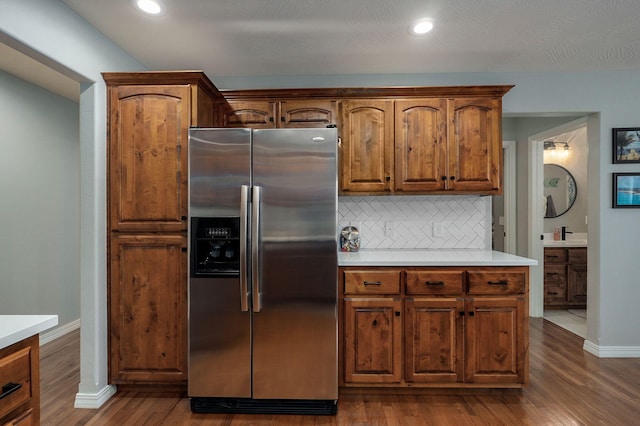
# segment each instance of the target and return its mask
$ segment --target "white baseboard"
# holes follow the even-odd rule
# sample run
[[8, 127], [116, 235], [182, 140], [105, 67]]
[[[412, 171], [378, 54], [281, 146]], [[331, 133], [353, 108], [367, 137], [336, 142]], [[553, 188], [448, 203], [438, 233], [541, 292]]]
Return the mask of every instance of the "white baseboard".
[[585, 340], [583, 346], [584, 350], [600, 358], [640, 358], [640, 346], [599, 346], [589, 340]]
[[80, 328], [80, 319], [77, 319], [54, 329], [51, 331], [40, 335], [40, 346], [41, 346], [63, 336], [75, 330]]
[[108, 385], [97, 393], [77, 393], [75, 399], [74, 408], [93, 409], [97, 409], [101, 407], [107, 400], [117, 392], [117, 387], [114, 385]]

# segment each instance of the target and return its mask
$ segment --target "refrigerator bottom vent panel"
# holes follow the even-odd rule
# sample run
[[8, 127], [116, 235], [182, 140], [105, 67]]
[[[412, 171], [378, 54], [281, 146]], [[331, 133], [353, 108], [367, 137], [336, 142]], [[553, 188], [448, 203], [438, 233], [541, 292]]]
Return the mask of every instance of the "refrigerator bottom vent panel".
[[310, 415], [335, 415], [337, 412], [337, 401], [333, 400], [269, 400], [234, 398], [220, 398], [196, 397], [191, 399], [191, 410], [195, 413], [234, 413], [257, 414], [287, 414]]

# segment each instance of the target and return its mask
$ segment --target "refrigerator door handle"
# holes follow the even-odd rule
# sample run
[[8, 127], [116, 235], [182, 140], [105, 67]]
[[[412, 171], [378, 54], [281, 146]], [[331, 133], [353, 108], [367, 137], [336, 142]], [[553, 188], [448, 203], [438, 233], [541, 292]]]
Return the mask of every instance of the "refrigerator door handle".
[[248, 272], [247, 255], [248, 221], [249, 221], [248, 216], [249, 195], [250, 187], [246, 185], [241, 185], [240, 226], [240, 252], [239, 257], [240, 265], [239, 269], [240, 275], [240, 285], [241, 307], [241, 311], [246, 312], [249, 310]]
[[252, 288], [253, 312], [260, 312], [261, 308], [260, 269], [260, 259], [259, 255], [260, 239], [260, 206], [261, 202], [262, 188], [254, 185], [252, 193], [252, 222], [251, 227], [252, 237], [251, 241], [252, 277]]

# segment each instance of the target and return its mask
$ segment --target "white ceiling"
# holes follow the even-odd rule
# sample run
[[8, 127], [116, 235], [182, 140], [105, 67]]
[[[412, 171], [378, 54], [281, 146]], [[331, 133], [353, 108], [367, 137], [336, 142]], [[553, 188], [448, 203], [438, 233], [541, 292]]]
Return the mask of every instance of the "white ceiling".
[[[67, 5], [148, 68], [154, 70], [203, 69], [215, 83], [216, 76], [254, 76], [350, 74], [475, 72], [530, 72], [640, 69], [640, 1], [636, 0], [202, 0], [162, 0], [168, 12], [160, 17], [145, 16], [136, 11], [129, 0], [62, 0]], [[421, 38], [409, 35], [407, 29], [412, 21], [423, 17], [432, 18], [434, 31]]]

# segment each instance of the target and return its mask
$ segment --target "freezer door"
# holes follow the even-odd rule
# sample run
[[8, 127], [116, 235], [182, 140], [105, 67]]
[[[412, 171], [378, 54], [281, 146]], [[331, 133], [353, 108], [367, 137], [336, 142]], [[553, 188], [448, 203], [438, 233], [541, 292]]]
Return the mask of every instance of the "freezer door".
[[[251, 314], [247, 307], [246, 296], [242, 294], [241, 273], [232, 277], [197, 277], [189, 272], [189, 358], [188, 391], [190, 397], [251, 397]], [[221, 217], [242, 217], [242, 185], [250, 186], [251, 132], [247, 129], [191, 129], [189, 139], [189, 216], [202, 218]], [[189, 219], [189, 241], [193, 236], [192, 221]], [[193, 244], [189, 245], [189, 257], [194, 256]], [[246, 242], [241, 242], [241, 250], [246, 248]]]
[[194, 128], [189, 130], [189, 215], [193, 217], [231, 217], [240, 215], [241, 197], [241, 185], [251, 185], [250, 177], [251, 165], [251, 129]]
[[230, 397], [247, 398], [251, 397], [251, 357], [250, 314], [240, 310], [239, 278], [190, 278], [189, 354], [188, 393], [189, 397]]
[[[265, 399], [337, 399], [337, 233], [336, 228], [337, 206], [337, 173], [336, 160], [337, 134], [335, 129], [267, 129], [253, 131], [253, 166], [254, 200], [258, 205], [260, 220], [254, 233], [258, 259], [253, 259], [257, 281], [258, 301], [254, 292], [253, 398]], [[256, 187], [259, 195], [256, 199]]]

